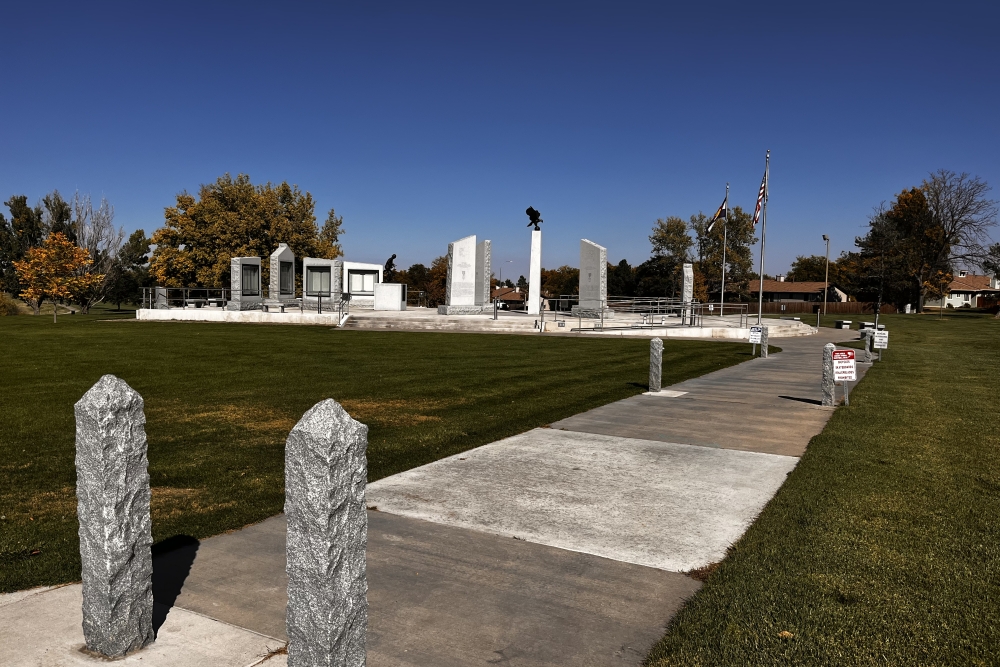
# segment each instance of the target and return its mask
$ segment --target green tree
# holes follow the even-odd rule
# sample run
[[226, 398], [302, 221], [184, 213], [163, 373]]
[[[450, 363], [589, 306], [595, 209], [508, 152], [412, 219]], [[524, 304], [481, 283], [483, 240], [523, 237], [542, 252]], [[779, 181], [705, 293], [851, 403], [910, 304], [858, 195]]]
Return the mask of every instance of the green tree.
[[346, 233], [343, 227], [343, 217], [336, 215], [335, 209], [331, 208], [319, 234], [319, 242], [322, 247], [322, 251], [327, 257], [331, 256], [336, 257], [343, 255], [340, 243], [340, 236]]
[[556, 269], [548, 270], [543, 268], [541, 271], [541, 292], [547, 298], [552, 298], [564, 295], [573, 295], [579, 293], [579, 269], [565, 265]]
[[[302, 257], [336, 258], [342, 253], [335, 240], [343, 233], [342, 220], [331, 211], [332, 222], [328, 217], [327, 236], [321, 240], [317, 226], [312, 195], [286, 183], [254, 185], [245, 173], [233, 178], [227, 173], [213, 183], [201, 186], [197, 198], [185, 192], [178, 195], [176, 205], [165, 210], [165, 225], [153, 233], [152, 243], [156, 245], [150, 264], [150, 272], [158, 285], [172, 287], [223, 287], [229, 284], [230, 259], [237, 256], [266, 257], [282, 242], [287, 243], [296, 256], [300, 269]], [[262, 281], [267, 284], [269, 265], [264, 261]]]
[[697, 235], [700, 258], [696, 268], [701, 274], [704, 281], [707, 299], [709, 294], [717, 295], [721, 292], [722, 276], [723, 247], [725, 238], [726, 286], [726, 294], [736, 294], [742, 300], [749, 300], [749, 285], [753, 261], [751, 247], [757, 241], [754, 232], [751, 215], [738, 206], [733, 206], [729, 212], [729, 220], [718, 220], [709, 232], [706, 217], [700, 214], [691, 217], [691, 226]]
[[44, 208], [43, 221], [46, 236], [56, 233], [60, 233], [73, 243], [77, 243], [77, 231], [73, 223], [73, 212], [70, 203], [64, 200], [58, 190], [54, 190], [43, 197], [42, 204]]
[[[689, 260], [689, 253], [693, 243], [687, 231], [687, 225], [681, 218], [672, 216], [665, 219], [657, 219], [649, 239], [652, 245], [654, 256], [668, 257], [681, 264]], [[693, 221], [695, 216], [691, 216]]]
[[117, 254], [115, 272], [116, 277], [108, 294], [108, 299], [117, 304], [117, 309], [121, 310], [121, 303], [137, 304], [141, 303], [142, 295], [142, 288], [150, 286], [148, 263], [150, 248], [150, 241], [145, 235], [144, 230], [140, 229], [132, 233]]
[[608, 264], [608, 296], [620, 296], [631, 297], [636, 296], [636, 287], [635, 270], [631, 267], [626, 259], [622, 259], [617, 265]]
[[518, 279], [516, 283], [516, 287], [522, 290], [528, 290], [528, 282], [522, 274]]
[[[787, 279], [791, 281], [804, 282], [824, 282], [826, 274], [826, 257], [823, 255], [813, 255], [809, 256], [799, 256], [792, 262], [791, 267], [787, 275]], [[830, 280], [831, 284], [837, 282], [834, 278], [836, 271], [836, 257], [830, 263]]]
[[45, 236], [43, 221], [43, 211], [41, 206], [31, 207], [27, 204], [27, 197], [23, 195], [15, 195], [5, 202], [11, 216], [9, 221], [0, 213], [0, 273], [1, 289], [16, 295], [23, 289], [13, 263], [23, 259], [28, 250], [41, 244]]

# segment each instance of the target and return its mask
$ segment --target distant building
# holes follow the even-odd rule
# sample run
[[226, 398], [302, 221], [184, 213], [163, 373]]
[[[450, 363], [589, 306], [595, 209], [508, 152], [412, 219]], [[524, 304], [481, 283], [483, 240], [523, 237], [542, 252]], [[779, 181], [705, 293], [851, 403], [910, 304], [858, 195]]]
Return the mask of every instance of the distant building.
[[[764, 279], [763, 284], [764, 302], [823, 302], [824, 282], [818, 281], [786, 281], [784, 276], [778, 276], [777, 279]], [[829, 284], [827, 302], [844, 302], [848, 300], [847, 294], [834, 285]], [[760, 291], [760, 280], [750, 280], [750, 294], [756, 299]]]
[[947, 293], [942, 304], [942, 299], [928, 299], [925, 303], [925, 307], [939, 308], [944, 307], [986, 307], [996, 302], [1000, 297], [1000, 281], [994, 275], [980, 275], [972, 274], [965, 270], [959, 270], [949, 285]]
[[528, 293], [517, 287], [500, 287], [493, 289], [491, 299], [495, 301], [498, 300], [501, 302], [501, 307], [508, 309], [518, 309], [523, 308]]

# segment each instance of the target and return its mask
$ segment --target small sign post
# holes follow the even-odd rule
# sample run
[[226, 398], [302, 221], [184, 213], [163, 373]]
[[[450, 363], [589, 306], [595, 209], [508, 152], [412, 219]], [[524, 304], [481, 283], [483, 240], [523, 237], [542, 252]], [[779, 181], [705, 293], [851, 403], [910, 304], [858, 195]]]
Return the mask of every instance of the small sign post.
[[849, 382], [856, 381], [857, 376], [856, 371], [856, 367], [855, 350], [850, 349], [833, 350], [834, 382], [838, 381], [843, 382], [844, 389], [845, 405], [849, 405]]
[[749, 341], [753, 346], [753, 356], [757, 355], [756, 354], [756, 348], [757, 344], [761, 344], [762, 340], [763, 327], [759, 325], [755, 326], [750, 326]]
[[889, 332], [885, 330], [876, 330], [873, 337], [873, 348], [879, 350], [879, 361], [882, 361], [882, 350], [888, 348], [888, 342]]

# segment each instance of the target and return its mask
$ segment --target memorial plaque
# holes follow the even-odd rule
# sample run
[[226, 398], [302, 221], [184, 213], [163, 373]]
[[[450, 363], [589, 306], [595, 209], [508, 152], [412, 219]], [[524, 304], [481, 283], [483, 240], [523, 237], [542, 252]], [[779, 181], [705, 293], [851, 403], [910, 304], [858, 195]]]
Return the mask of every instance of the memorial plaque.
[[446, 305], [453, 306], [476, 306], [476, 236], [472, 235], [449, 244], [449, 259], [447, 280]]
[[855, 350], [833, 350], [833, 360], [834, 380], [838, 382], [849, 381], [853, 382], [857, 380], [856, 369]]

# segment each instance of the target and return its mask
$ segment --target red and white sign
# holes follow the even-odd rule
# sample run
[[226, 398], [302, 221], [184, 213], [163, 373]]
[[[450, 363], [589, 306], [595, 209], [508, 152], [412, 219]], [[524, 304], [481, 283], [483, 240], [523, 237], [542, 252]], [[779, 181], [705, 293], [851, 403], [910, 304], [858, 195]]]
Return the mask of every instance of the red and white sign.
[[856, 381], [855, 350], [849, 349], [845, 350], [834, 350], [833, 353], [834, 378], [836, 382], [849, 381]]

